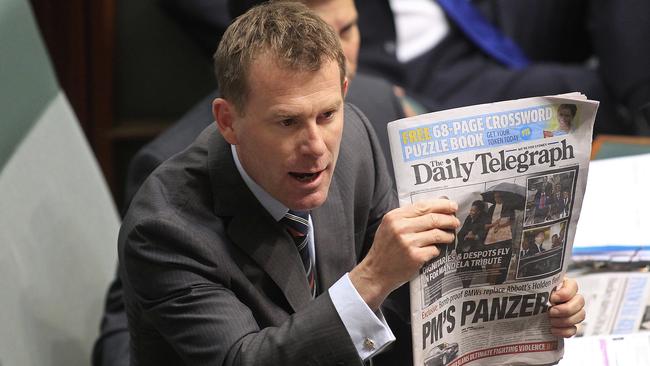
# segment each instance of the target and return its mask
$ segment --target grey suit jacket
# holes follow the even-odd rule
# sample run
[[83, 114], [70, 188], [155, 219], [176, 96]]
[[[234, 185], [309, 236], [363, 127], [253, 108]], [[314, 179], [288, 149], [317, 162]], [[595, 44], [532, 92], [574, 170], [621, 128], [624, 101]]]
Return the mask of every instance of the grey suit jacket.
[[[246, 187], [233, 162], [230, 148], [212, 124], [187, 150], [164, 163], [147, 180], [134, 199], [120, 231], [119, 248], [124, 295], [131, 334], [131, 359], [133, 365], [357, 365], [361, 363], [355, 348], [326, 291], [311, 301], [301, 261], [290, 236], [265, 210]], [[327, 289], [367, 253], [383, 214], [397, 205], [380, 147], [368, 122], [354, 106], [345, 107], [345, 125], [339, 158], [327, 200], [323, 206], [312, 211], [315, 233], [319, 287]]]

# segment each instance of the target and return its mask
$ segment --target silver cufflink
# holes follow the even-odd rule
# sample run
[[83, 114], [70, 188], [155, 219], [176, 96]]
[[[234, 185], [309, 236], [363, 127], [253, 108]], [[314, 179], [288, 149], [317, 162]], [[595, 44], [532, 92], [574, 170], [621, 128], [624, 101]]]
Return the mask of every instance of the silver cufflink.
[[363, 344], [364, 348], [365, 348], [369, 350], [374, 350], [375, 348], [375, 343], [372, 339], [368, 338], [365, 338]]

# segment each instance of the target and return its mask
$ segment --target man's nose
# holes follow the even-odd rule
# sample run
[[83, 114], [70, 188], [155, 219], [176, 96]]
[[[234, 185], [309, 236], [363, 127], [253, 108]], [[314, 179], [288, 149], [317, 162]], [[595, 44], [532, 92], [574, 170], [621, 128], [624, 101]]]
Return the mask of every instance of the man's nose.
[[307, 155], [311, 155], [318, 156], [323, 155], [327, 151], [327, 147], [325, 143], [324, 137], [324, 133], [323, 128], [314, 122], [309, 122], [305, 127], [302, 134], [300, 149], [300, 152]]

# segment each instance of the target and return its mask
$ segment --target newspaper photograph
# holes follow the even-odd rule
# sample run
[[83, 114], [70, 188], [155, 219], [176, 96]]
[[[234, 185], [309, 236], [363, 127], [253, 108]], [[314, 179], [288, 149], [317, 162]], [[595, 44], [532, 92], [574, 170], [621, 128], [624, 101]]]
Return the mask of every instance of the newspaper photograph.
[[457, 215], [461, 223], [454, 244], [440, 246], [440, 255], [424, 265], [410, 284], [414, 365], [444, 365], [551, 364], [561, 360], [564, 346], [561, 338], [551, 335], [547, 312], [551, 293], [562, 280], [567, 267], [586, 184], [594, 121], [598, 104], [579, 93], [530, 98], [447, 110], [394, 121], [387, 126], [400, 206], [426, 199], [447, 198], [458, 203]]

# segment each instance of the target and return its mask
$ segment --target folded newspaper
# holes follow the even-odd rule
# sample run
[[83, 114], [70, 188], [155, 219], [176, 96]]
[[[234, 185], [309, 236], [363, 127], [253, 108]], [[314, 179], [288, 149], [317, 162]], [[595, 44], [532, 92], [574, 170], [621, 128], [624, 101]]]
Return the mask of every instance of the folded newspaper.
[[400, 205], [404, 205], [425, 199], [447, 197], [460, 205], [457, 214], [462, 223], [453, 245], [441, 246], [441, 255], [422, 267], [418, 276], [410, 282], [414, 365], [443, 365], [550, 364], [561, 360], [564, 346], [561, 338], [552, 335], [547, 314], [550, 294], [561, 281], [567, 266], [586, 184], [594, 121], [598, 104], [579, 93], [530, 98], [447, 110], [395, 121], [387, 125]]

